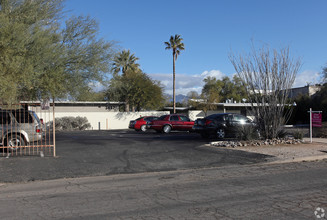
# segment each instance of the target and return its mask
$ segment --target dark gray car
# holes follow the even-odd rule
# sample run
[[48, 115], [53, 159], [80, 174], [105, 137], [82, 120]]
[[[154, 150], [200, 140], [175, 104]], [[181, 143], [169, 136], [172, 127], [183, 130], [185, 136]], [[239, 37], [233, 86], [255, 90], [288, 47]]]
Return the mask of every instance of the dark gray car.
[[210, 136], [214, 136], [218, 138], [222, 139], [226, 137], [235, 137], [241, 128], [246, 129], [249, 127], [255, 128], [256, 124], [250, 119], [245, 116], [239, 114], [231, 113], [222, 113], [210, 115], [202, 119], [196, 119], [193, 128], [194, 132], [200, 133], [202, 137], [206, 138]]
[[21, 146], [27, 146], [35, 142], [41, 141], [43, 136], [42, 131], [42, 124], [35, 112], [22, 109], [16, 110], [0, 110], [0, 138], [1, 142], [0, 143], [5, 150], [10, 149], [15, 150]]

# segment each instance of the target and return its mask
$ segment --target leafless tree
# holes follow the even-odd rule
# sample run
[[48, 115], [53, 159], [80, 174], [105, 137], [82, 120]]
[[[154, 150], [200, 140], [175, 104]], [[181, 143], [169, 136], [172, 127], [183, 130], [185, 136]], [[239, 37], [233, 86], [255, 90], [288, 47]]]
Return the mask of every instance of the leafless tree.
[[251, 109], [255, 116], [261, 133], [264, 138], [277, 138], [282, 130], [282, 126], [287, 122], [291, 113], [292, 106], [289, 102], [288, 96], [295, 79], [297, 73], [301, 66], [301, 59], [291, 59], [290, 54], [289, 47], [278, 50], [272, 50], [265, 46], [264, 45], [261, 49], [257, 50], [253, 46], [252, 53], [245, 55], [240, 55], [236, 56], [232, 53], [229, 57], [238, 75], [247, 89], [248, 97], [252, 104]]

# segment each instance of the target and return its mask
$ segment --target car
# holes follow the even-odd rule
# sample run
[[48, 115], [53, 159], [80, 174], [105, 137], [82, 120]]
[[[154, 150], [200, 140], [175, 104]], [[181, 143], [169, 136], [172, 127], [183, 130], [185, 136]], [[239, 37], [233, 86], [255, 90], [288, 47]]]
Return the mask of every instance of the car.
[[220, 113], [216, 114], [213, 114], [201, 119], [196, 119], [193, 128], [194, 132], [199, 133], [203, 138], [207, 138], [211, 136], [221, 139], [228, 137], [236, 137], [242, 128], [248, 129], [249, 127], [256, 128], [256, 124], [252, 120], [247, 117], [240, 114], [232, 113]]
[[156, 116], [143, 116], [145, 117], [141, 117], [134, 120], [131, 120], [129, 124], [129, 128], [132, 129], [137, 130], [135, 131], [140, 131], [145, 132], [147, 129], [147, 124], [154, 120], [158, 119], [158, 117]]
[[192, 131], [192, 128], [194, 124], [194, 121], [190, 120], [187, 116], [180, 114], [170, 114], [166, 115], [163, 115], [156, 120], [153, 121], [149, 123], [148, 128], [152, 129], [158, 132], [170, 133], [172, 130], [185, 131]]
[[2, 145], [2, 149], [9, 150], [16, 150], [23, 146], [27, 146], [32, 143], [37, 142], [42, 140], [44, 133], [43, 135], [42, 123], [35, 112], [23, 109], [19, 109], [9, 110], [0, 109], [0, 141], [1, 139], [0, 145]]

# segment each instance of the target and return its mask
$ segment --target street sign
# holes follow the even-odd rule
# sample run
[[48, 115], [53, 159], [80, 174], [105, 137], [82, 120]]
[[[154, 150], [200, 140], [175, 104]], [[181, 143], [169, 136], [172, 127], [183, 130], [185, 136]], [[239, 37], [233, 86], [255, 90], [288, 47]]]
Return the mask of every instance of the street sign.
[[322, 127], [322, 111], [312, 111], [311, 107], [309, 112], [310, 114], [310, 141], [312, 144], [312, 129], [313, 131], [312, 127]]
[[320, 113], [312, 113], [312, 127], [322, 127], [322, 114]]

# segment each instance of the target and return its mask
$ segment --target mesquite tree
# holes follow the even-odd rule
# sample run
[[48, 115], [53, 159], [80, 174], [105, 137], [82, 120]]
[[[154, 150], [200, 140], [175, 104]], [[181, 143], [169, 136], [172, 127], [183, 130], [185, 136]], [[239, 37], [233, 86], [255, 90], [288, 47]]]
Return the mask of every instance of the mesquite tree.
[[292, 106], [288, 98], [289, 92], [294, 82], [297, 73], [301, 65], [300, 59], [291, 59], [290, 54], [289, 47], [278, 50], [272, 50], [266, 47], [263, 47], [257, 51], [254, 47], [251, 54], [235, 56], [234, 54], [230, 54], [230, 59], [238, 75], [246, 88], [249, 100], [252, 104], [251, 108], [256, 118], [261, 133], [264, 138], [277, 138], [282, 130], [282, 126], [286, 123], [290, 115], [292, 108]]
[[86, 89], [92, 89], [93, 85], [98, 82], [104, 82], [109, 71], [111, 62], [115, 53], [113, 42], [108, 42], [98, 37], [99, 29], [97, 22], [90, 17], [78, 16], [72, 16], [67, 19], [64, 12], [64, 0], [0, 0], [0, 103], [8, 103], [17, 102], [21, 100], [36, 100], [52, 98], [66, 98], [67, 96], [73, 98], [81, 97]]

